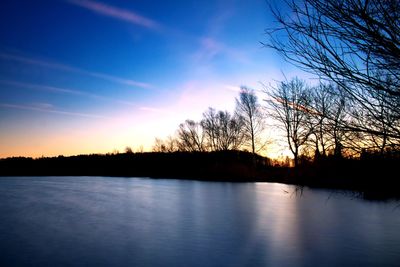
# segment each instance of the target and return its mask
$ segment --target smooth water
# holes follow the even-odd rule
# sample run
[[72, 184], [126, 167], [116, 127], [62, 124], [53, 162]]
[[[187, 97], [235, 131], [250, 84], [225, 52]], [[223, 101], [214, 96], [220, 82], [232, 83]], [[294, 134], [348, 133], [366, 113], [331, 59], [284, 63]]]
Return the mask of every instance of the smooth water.
[[391, 266], [400, 266], [400, 209], [395, 202], [370, 202], [327, 191], [306, 189], [301, 196], [294, 193], [295, 187], [271, 183], [233, 183], [143, 179], [139, 178], [81, 177], [0, 177], [0, 266], [205, 266]]

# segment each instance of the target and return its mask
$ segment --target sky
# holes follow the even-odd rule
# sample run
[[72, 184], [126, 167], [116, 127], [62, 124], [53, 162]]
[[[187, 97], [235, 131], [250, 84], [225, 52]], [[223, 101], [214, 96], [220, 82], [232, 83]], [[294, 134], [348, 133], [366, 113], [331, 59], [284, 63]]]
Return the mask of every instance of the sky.
[[266, 41], [265, 29], [274, 23], [266, 0], [215, 0], [211, 1], [177, 0], [162, 1], [150, 0], [34, 0], [2, 0], [0, 4], [0, 158], [15, 156], [28, 156], [32, 157], [100, 153], [123, 151], [128, 145], [135, 151], [150, 151], [156, 137], [163, 138], [174, 134], [179, 124], [186, 119], [199, 120], [203, 112], [209, 107], [232, 112], [241, 85], [246, 85], [256, 90], [261, 101], [263, 87], [286, 77], [297, 75], [299, 71], [284, 62], [277, 53], [264, 47], [261, 43]]

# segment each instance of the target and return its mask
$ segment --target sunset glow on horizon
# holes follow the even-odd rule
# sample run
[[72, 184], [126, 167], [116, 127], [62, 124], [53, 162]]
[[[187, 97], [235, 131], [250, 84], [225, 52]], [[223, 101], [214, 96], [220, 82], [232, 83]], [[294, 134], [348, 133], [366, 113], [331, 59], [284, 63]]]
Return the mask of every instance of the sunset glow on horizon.
[[[264, 31], [273, 21], [266, 2], [262, 0], [243, 1], [239, 0], [197, 1], [147, 1], [41, 0], [37, 1], [5, 0], [0, 5], [0, 157], [27, 156], [31, 157], [104, 153], [123, 150], [129, 146], [135, 151], [150, 151], [155, 139], [173, 135], [180, 123], [187, 119], [199, 120], [203, 112], [209, 107], [232, 112], [240, 86], [245, 85], [260, 92], [259, 99], [263, 99], [263, 84], [272, 84], [287, 77], [302, 75], [300, 71], [286, 63], [274, 51], [264, 48], [261, 44], [265, 39]], [[271, 149], [266, 155], [278, 156], [282, 151]], [[277, 131], [272, 129], [269, 135]]]

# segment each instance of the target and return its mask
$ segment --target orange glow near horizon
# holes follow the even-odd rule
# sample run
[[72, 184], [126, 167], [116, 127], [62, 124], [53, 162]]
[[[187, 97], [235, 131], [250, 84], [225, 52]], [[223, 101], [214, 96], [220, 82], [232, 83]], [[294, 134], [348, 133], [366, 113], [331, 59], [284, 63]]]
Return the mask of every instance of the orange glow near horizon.
[[[156, 137], [163, 139], [175, 134], [179, 124], [187, 119], [200, 120], [203, 112], [210, 106], [222, 110], [233, 112], [237, 95], [239, 91], [239, 86], [232, 86], [210, 82], [207, 84], [197, 81], [183, 83], [181, 92], [177, 95], [169, 96], [164, 95], [152, 105], [137, 107], [119, 107], [107, 112], [104, 117], [92, 117], [70, 116], [70, 114], [48, 113], [41, 110], [17, 110], [22, 114], [12, 122], [8, 130], [0, 132], [0, 158], [24, 156], [25, 157], [49, 157], [62, 155], [67, 156], [86, 154], [101, 154], [125, 151], [126, 147], [130, 147], [135, 152], [151, 152]], [[292, 155], [279, 143], [276, 129], [269, 128], [264, 139], [271, 142], [265, 151], [260, 151], [261, 155], [276, 159], [280, 159]], [[33, 119], [27, 121], [25, 116], [31, 115]]]
[[[21, 156], [32, 157], [87, 154], [106, 153], [117, 151], [124, 152], [126, 147], [130, 147], [134, 151], [151, 151], [155, 138], [165, 138], [170, 135], [174, 135], [179, 124], [187, 119], [199, 120], [209, 105], [225, 110], [233, 110], [234, 102], [237, 92], [227, 89], [220, 85], [216, 86], [209, 84], [205, 85], [204, 82], [191, 81], [182, 85], [182, 89], [178, 96], [173, 95], [174, 102], [168, 100], [171, 96], [163, 96], [164, 103], [160, 100], [151, 106], [131, 107], [119, 107], [114, 111], [110, 111], [103, 117], [84, 117], [52, 112], [48, 113], [45, 108], [23, 109], [16, 109], [22, 115], [10, 123], [9, 131], [0, 132], [0, 158]], [[25, 120], [27, 115], [32, 116], [33, 120]], [[215, 95], [210, 99], [211, 94]], [[70, 122], [65, 122], [66, 118]]]

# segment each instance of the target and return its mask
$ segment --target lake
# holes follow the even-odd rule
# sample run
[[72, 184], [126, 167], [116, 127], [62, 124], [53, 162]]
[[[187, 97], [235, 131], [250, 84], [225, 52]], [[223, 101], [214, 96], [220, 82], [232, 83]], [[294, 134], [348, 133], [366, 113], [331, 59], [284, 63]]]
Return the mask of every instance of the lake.
[[400, 205], [396, 202], [371, 202], [328, 190], [304, 189], [302, 195], [296, 194], [294, 186], [274, 183], [235, 183], [161, 179], [99, 177], [0, 177], [0, 266], [311, 266], [400, 266]]

